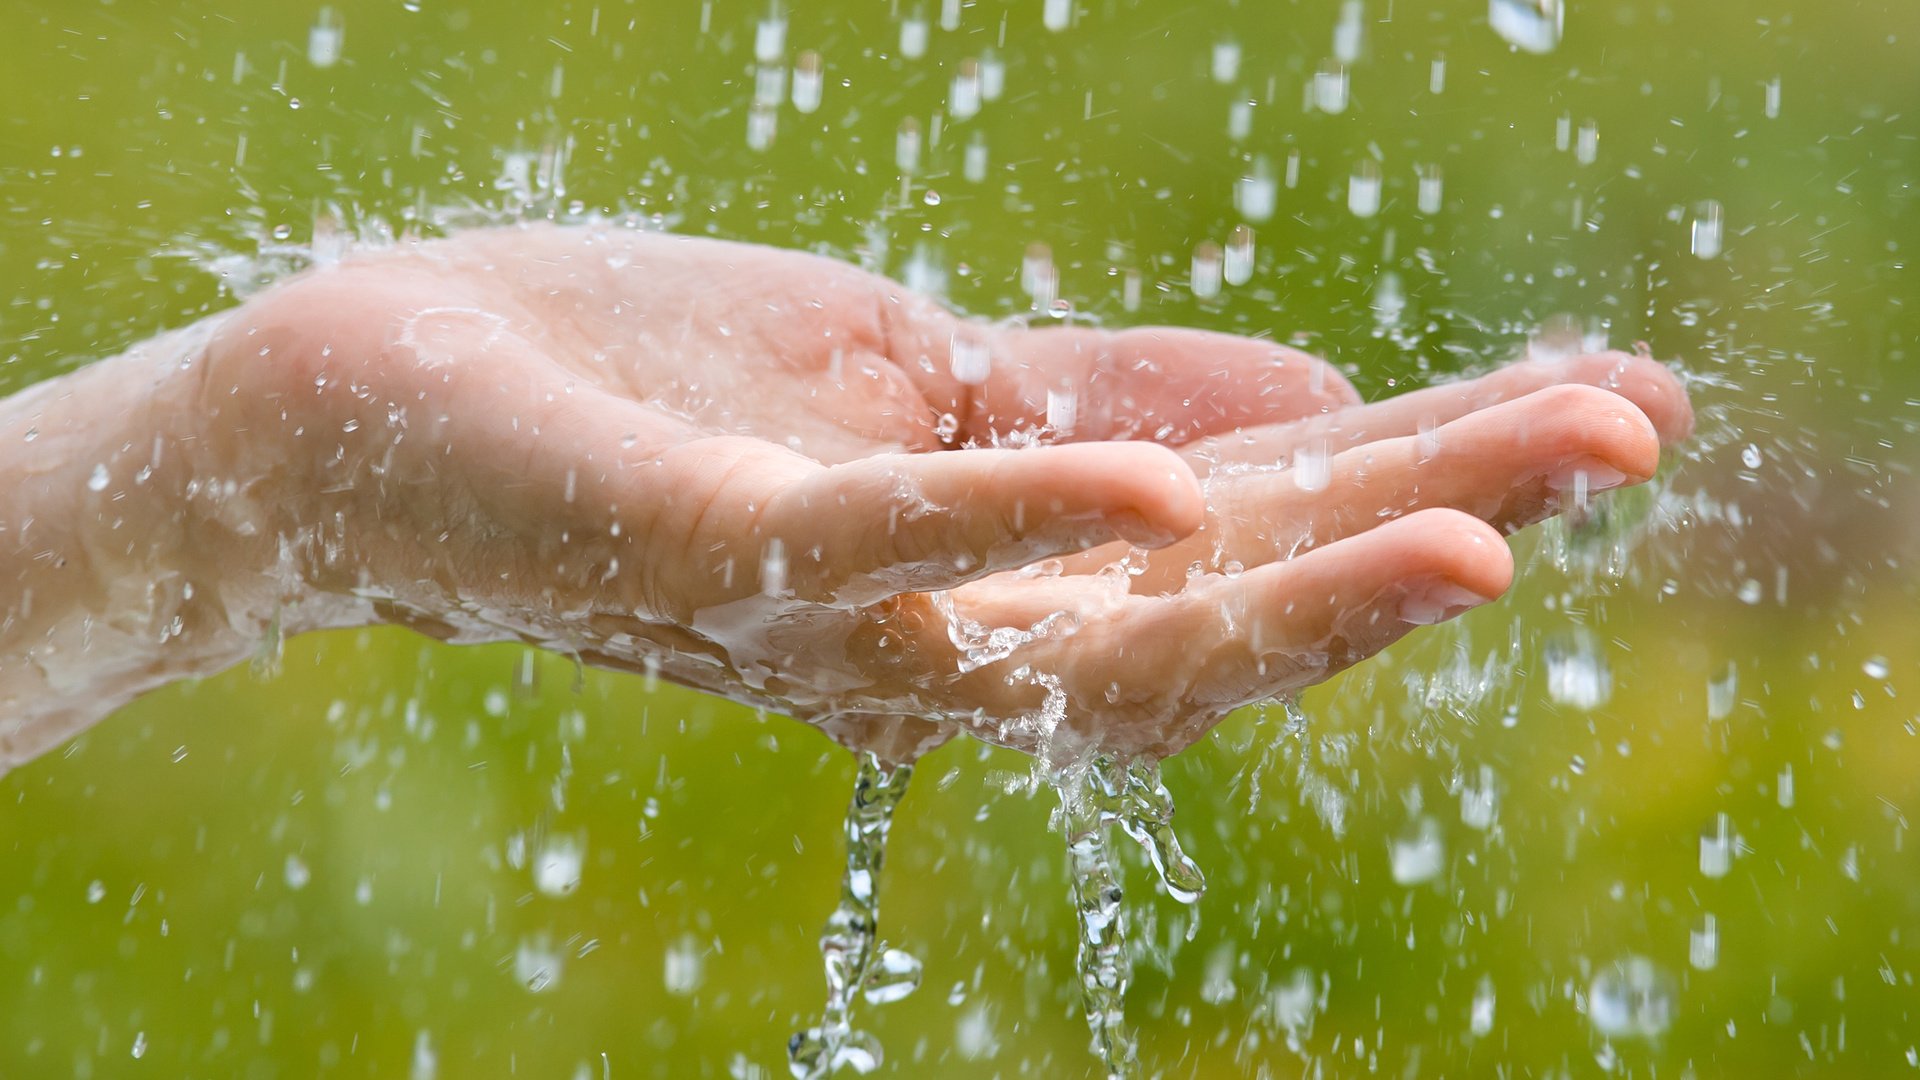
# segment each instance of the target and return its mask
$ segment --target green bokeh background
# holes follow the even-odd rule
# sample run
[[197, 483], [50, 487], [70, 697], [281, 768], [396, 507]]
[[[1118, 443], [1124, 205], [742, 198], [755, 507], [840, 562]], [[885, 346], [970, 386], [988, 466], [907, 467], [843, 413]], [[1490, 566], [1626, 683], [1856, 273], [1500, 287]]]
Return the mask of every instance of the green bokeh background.
[[[1040, 0], [966, 0], [951, 32], [933, 2], [793, 2], [785, 58], [818, 49], [829, 77], [818, 114], [781, 106], [771, 148], [746, 146], [758, 1], [342, 0], [340, 63], [308, 63], [312, 3], [0, 0], [0, 390], [22, 387], [224, 305], [255, 266], [287, 264], [324, 214], [366, 234], [519, 213], [498, 180], [513, 154], [563, 153], [562, 183], [532, 192], [530, 213], [647, 215], [676, 230], [814, 248], [899, 274], [917, 249], [946, 269], [950, 301], [983, 316], [1021, 313], [1020, 254], [1045, 241], [1080, 313], [1268, 334], [1334, 358], [1370, 398], [1504, 358], [1555, 312], [1605, 319], [1616, 345], [1646, 340], [1694, 374], [1702, 435], [1675, 460], [1658, 499], [1636, 494], [1582, 532], [1517, 539], [1525, 580], [1511, 597], [1307, 695], [1303, 740], [1248, 712], [1166, 767], [1182, 835], [1213, 881], [1194, 926], [1132, 859], [1138, 977], [1129, 1001], [1148, 1064], [1170, 1076], [1896, 1076], [1920, 1062], [1920, 863], [1908, 822], [1920, 808], [1914, 465], [1920, 461], [1914, 244], [1920, 243], [1920, 7], [1907, 0], [1572, 1], [1563, 46], [1543, 58], [1510, 51], [1472, 0], [1368, 0], [1348, 112], [1305, 112], [1302, 89], [1331, 48], [1338, 3], [1080, 0], [1071, 30], [1047, 33]], [[784, 1039], [823, 999], [815, 938], [835, 895], [851, 759], [799, 724], [510, 647], [454, 649], [385, 629], [292, 640], [275, 675], [239, 670], [144, 698], [56, 754], [0, 779], [0, 1077], [407, 1077], [431, 1057], [440, 1077], [782, 1076]], [[1089, 1075], [1060, 842], [1022, 758], [960, 742], [926, 760], [904, 802], [882, 888], [887, 937], [926, 959], [926, 986], [907, 1001], [861, 1014], [887, 1047], [889, 1076]], [[1203, 305], [1186, 288], [1191, 249], [1235, 225], [1232, 185], [1262, 155], [1281, 173], [1297, 152], [1300, 178], [1259, 231], [1256, 279]], [[1632, 956], [1650, 959], [1670, 989], [1671, 1026], [1660, 1036], [1605, 1039], [1587, 1015], [1593, 980]], [[1550, 694], [1547, 653], [1582, 635], [1611, 673], [1611, 699], [1584, 710]], [[1006, 95], [969, 121], [936, 121], [959, 62], [993, 48], [1006, 63]], [[1397, 885], [1388, 852], [1431, 817], [1447, 853], [1432, 882]], [[540, 893], [523, 856], [558, 837], [585, 845], [577, 891]], [[1363, 157], [1379, 162], [1386, 204], [1371, 220], [1347, 211], [1346, 179]], [[1501, 797], [1492, 830], [1461, 822], [1459, 788], [1489, 768]], [[1699, 835], [1724, 813], [1740, 851], [1726, 877], [1701, 874]], [[1689, 222], [1704, 199], [1724, 206], [1725, 255], [1690, 255]], [[907, 116], [928, 136], [920, 172], [902, 185], [894, 135]], [[1593, 164], [1554, 147], [1560, 116], [1601, 133]], [[1343, 834], [1302, 802], [1313, 775], [1344, 795]], [[1690, 967], [1688, 933], [1709, 913], [1720, 928], [1718, 965]], [[936, 23], [924, 58], [899, 57], [900, 21], [918, 11]], [[1416, 213], [1415, 166], [1444, 170], [1443, 211]], [[1231, 37], [1244, 51], [1232, 84], [1208, 79], [1212, 44]], [[984, 183], [960, 176], [961, 146], [978, 131], [993, 159]], [[1470, 1033], [1470, 1002], [1484, 979], [1497, 1001], [1490, 1030]], [[538, 991], [515, 968], [519, 954], [562, 958]], [[1119, 271], [1147, 280], [1143, 310], [1122, 312]], [[1256, 101], [1250, 137], [1228, 138], [1233, 99]], [[1407, 300], [1396, 320], [1374, 305], [1389, 272]], [[1730, 712], [1710, 716], [1708, 686], [1733, 672]]]

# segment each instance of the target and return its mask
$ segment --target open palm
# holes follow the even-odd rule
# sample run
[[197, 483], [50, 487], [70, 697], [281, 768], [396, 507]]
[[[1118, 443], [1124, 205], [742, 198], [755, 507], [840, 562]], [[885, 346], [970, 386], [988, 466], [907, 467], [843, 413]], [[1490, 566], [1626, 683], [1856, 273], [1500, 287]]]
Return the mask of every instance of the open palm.
[[1325, 363], [1268, 342], [1185, 330], [991, 327], [961, 319], [888, 280], [806, 253], [622, 230], [540, 226], [475, 232], [309, 272], [229, 313], [216, 335], [203, 393], [219, 433], [201, 452], [245, 494], [211, 509], [246, 534], [274, 535], [316, 625], [353, 621], [362, 610], [453, 640], [523, 639], [783, 710], [892, 756], [909, 756], [958, 727], [1033, 752], [1178, 751], [1234, 707], [1313, 683], [1425, 624], [1500, 595], [1513, 571], [1501, 534], [1550, 513], [1563, 489], [1597, 490], [1651, 475], [1661, 443], [1690, 429], [1685, 393], [1659, 364], [1618, 354], [1515, 365], [1478, 380], [1367, 404]]

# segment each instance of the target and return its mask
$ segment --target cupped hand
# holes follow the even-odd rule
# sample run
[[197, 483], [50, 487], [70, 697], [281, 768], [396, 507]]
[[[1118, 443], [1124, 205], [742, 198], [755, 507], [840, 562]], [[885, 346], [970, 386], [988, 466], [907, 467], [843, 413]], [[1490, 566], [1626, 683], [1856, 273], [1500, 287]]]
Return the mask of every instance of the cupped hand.
[[456, 641], [520, 639], [784, 711], [890, 757], [907, 758], [960, 729], [1030, 752], [1177, 752], [1233, 708], [1317, 682], [1408, 632], [1501, 595], [1513, 569], [1502, 535], [1550, 513], [1565, 489], [1594, 491], [1650, 477], [1662, 443], [1686, 435], [1692, 418], [1680, 384], [1659, 364], [1622, 354], [1519, 363], [1479, 379], [1368, 404], [1326, 363], [1268, 342], [1186, 330], [993, 327], [959, 318], [892, 282], [817, 255], [611, 228], [536, 226], [483, 231], [354, 258], [291, 280], [224, 316], [204, 366], [197, 513], [277, 584], [299, 630], [382, 618]]

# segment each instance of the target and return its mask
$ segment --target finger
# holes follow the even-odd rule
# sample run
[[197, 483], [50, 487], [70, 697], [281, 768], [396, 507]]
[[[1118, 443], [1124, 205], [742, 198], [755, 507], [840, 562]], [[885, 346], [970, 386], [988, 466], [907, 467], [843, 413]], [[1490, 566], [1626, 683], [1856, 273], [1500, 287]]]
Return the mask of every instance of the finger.
[[1512, 364], [1475, 379], [1423, 389], [1318, 418], [1211, 437], [1184, 448], [1203, 476], [1217, 463], [1272, 462], [1285, 459], [1297, 448], [1323, 440], [1331, 452], [1373, 440], [1405, 436], [1432, 429], [1476, 411], [1556, 385], [1582, 384], [1606, 389], [1632, 402], [1650, 421], [1663, 444], [1671, 445], [1692, 434], [1693, 414], [1684, 388], [1674, 373], [1651, 359], [1612, 351], [1560, 361], [1529, 360]]
[[986, 442], [1018, 432], [1051, 428], [1058, 435], [1087, 440], [1142, 438], [1173, 445], [1240, 426], [1291, 420], [1353, 405], [1361, 400], [1346, 379], [1325, 361], [1267, 341], [1199, 330], [1153, 327], [1114, 331], [1081, 327], [991, 327], [958, 318], [924, 298], [894, 286], [881, 304], [888, 355], [918, 384], [936, 409], [960, 419], [959, 439]]
[[[1455, 511], [1429, 509], [1285, 562], [1272, 563], [1236, 576], [1206, 575], [1173, 596], [1100, 597], [1082, 605], [1079, 631], [1068, 637], [1044, 640], [1014, 654], [1028, 670], [1049, 673], [1068, 696], [1068, 716], [1085, 716], [1089, 737], [1112, 749], [1161, 753], [1180, 750], [1231, 709], [1310, 685], [1381, 650], [1414, 628], [1445, 620], [1501, 595], [1512, 582], [1513, 560], [1502, 538], [1483, 522]], [[1089, 590], [1083, 579], [1056, 579], [1036, 596], [1021, 590], [976, 588], [968, 593], [969, 616], [991, 625], [1030, 626], [1071, 589]], [[1001, 696], [1030, 698], [1036, 711], [1048, 686], [1025, 687], [998, 670]], [[996, 667], [973, 672], [967, 692], [984, 700], [990, 688], [976, 685]]]
[[[1299, 419], [1358, 403], [1359, 397], [1345, 378], [1321, 359], [1266, 341], [1198, 330], [1150, 327], [1111, 331], [1089, 328], [1060, 327], [1039, 329], [1006, 328], [989, 336], [994, 366], [975, 398], [969, 429], [979, 439], [1047, 426], [1081, 439], [1144, 438], [1171, 445], [1248, 425]], [[1070, 421], [1060, 424], [1061, 401], [1072, 401]]]
[[1203, 520], [1204, 506], [1196, 479], [1174, 451], [1144, 443], [1095, 443], [1012, 450], [975, 449], [911, 455], [880, 455], [822, 470], [788, 487], [769, 504], [756, 530], [768, 542], [779, 541], [787, 559], [784, 587], [802, 598], [865, 606], [899, 592], [944, 589], [983, 575], [1119, 539], [1141, 546], [1162, 547], [1192, 532]]
[[1292, 468], [1214, 476], [1206, 492], [1220, 536], [1211, 540], [1215, 560], [1251, 566], [1339, 540], [1421, 509], [1444, 508], [1466, 512], [1509, 534], [1550, 515], [1564, 501], [1647, 480], [1658, 469], [1659, 442], [1651, 423], [1636, 406], [1611, 392], [1583, 385], [1562, 385], [1476, 411], [1426, 434], [1374, 441], [1334, 455], [1311, 480], [1303, 480], [1301, 470], [1320, 470], [1319, 462], [1296, 462]]

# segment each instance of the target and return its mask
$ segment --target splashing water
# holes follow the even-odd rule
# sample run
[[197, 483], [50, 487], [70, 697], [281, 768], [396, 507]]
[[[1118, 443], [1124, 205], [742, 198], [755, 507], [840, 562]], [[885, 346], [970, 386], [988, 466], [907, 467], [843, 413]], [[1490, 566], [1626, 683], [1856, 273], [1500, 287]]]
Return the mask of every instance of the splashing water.
[[1050, 778], [1060, 797], [1079, 935], [1077, 957], [1084, 1011], [1091, 1035], [1091, 1046], [1110, 1079], [1135, 1075], [1138, 1065], [1134, 1039], [1125, 1022], [1124, 997], [1131, 978], [1124, 893], [1108, 841], [1110, 826], [1115, 825], [1142, 847], [1168, 894], [1179, 903], [1193, 905], [1205, 891], [1204, 874], [1183, 851], [1171, 827], [1174, 803], [1160, 776], [1158, 762], [1143, 758], [1123, 765], [1104, 755], [1060, 771]]
[[872, 753], [861, 753], [844, 827], [847, 844], [840, 902], [830, 917], [820, 940], [828, 993], [822, 1023], [791, 1036], [788, 1049], [790, 1074], [798, 1080], [818, 1080], [844, 1068], [863, 1075], [878, 1067], [882, 1060], [881, 1046], [871, 1035], [851, 1028], [851, 1014], [856, 992], [876, 1006], [905, 998], [920, 984], [921, 966], [918, 959], [900, 950], [891, 949], [878, 939], [877, 881], [894, 812], [912, 775], [912, 765], [885, 765]]
[[1562, 0], [1490, 0], [1489, 23], [1500, 37], [1516, 48], [1536, 54], [1550, 53], [1559, 45], [1564, 31], [1564, 8]]

